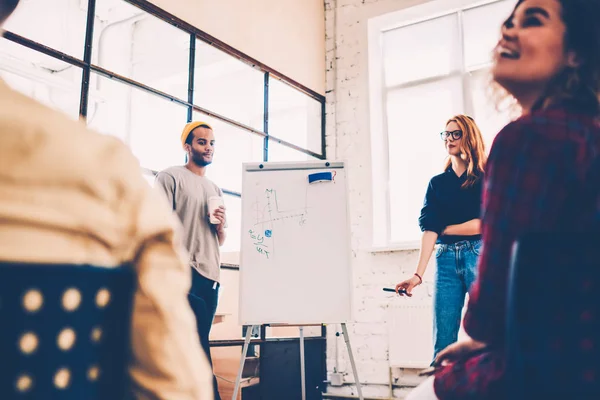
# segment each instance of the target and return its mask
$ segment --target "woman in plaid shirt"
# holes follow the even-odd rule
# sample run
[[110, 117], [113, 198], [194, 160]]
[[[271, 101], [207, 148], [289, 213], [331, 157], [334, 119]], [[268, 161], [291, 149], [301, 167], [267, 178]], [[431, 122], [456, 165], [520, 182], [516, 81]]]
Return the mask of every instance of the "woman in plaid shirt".
[[435, 378], [430, 378], [411, 393], [408, 399], [510, 399], [510, 389], [504, 384], [504, 342], [507, 284], [512, 242], [527, 231], [599, 232], [600, 227], [600, 25], [597, 20], [600, 15], [600, 0], [520, 0], [509, 19], [503, 24], [492, 70], [494, 81], [516, 100], [522, 111], [522, 116], [505, 127], [496, 137], [489, 156], [484, 183], [482, 214], [483, 249], [480, 257], [478, 278], [472, 289], [464, 326], [471, 339], [448, 346], [436, 359], [437, 370]]

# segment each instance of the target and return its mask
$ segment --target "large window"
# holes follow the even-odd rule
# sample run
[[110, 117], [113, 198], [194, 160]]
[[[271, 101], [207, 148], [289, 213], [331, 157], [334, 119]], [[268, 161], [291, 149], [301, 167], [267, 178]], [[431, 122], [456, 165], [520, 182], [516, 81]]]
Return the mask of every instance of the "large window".
[[213, 126], [216, 138], [215, 161], [208, 171], [209, 177], [223, 189], [228, 210], [229, 232], [224, 251], [238, 251], [240, 244], [242, 163], [270, 160], [288, 161], [324, 158], [324, 97], [165, 12], [158, 9], [146, 0], [22, 0], [15, 13], [7, 22], [5, 38], [0, 39], [0, 77], [14, 88], [76, 119], [82, 118], [93, 130], [117, 137], [128, 144], [142, 167], [144, 176], [151, 185], [156, 172], [169, 166], [185, 163], [185, 155], [178, 140], [181, 130], [189, 120], [204, 120]]
[[269, 100], [269, 109], [270, 133], [275, 136], [302, 148], [307, 148], [315, 153], [321, 153], [323, 141], [321, 133], [321, 114], [322, 108], [320, 103], [313, 99], [308, 97], [282, 82], [278, 80], [272, 79], [269, 86], [270, 91]]
[[250, 68], [247, 64], [236, 58], [199, 40], [196, 40], [196, 52], [194, 90], [194, 102], [201, 107], [211, 110], [219, 114], [227, 116], [243, 124], [262, 131], [264, 124], [264, 100], [265, 80], [264, 73], [254, 68]]
[[441, 173], [446, 156], [439, 134], [451, 116], [461, 113], [473, 116], [482, 131], [488, 150], [495, 135], [508, 120], [508, 115], [497, 111], [489, 94], [489, 73], [493, 49], [499, 37], [501, 24], [511, 12], [515, 2], [511, 0], [482, 1], [466, 0], [440, 0], [376, 18], [369, 22], [370, 95], [373, 166], [374, 247], [417, 248], [420, 235], [418, 218], [429, 179], [435, 175]]
[[82, 69], [78, 67], [4, 39], [0, 39], [0, 78], [16, 90], [41, 102], [50, 107], [63, 112], [73, 119], [78, 119], [81, 87]]
[[85, 45], [87, 9], [87, 1], [59, 0], [21, 0], [18, 7], [4, 25], [4, 29], [56, 50], [83, 60]]

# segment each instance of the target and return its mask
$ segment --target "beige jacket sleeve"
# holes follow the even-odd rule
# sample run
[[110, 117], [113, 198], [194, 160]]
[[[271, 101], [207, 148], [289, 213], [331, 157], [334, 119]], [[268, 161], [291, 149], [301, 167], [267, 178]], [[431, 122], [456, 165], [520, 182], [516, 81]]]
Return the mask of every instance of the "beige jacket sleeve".
[[135, 252], [135, 263], [138, 273], [138, 289], [135, 295], [132, 332], [133, 353], [134, 359], [130, 369], [130, 374], [133, 379], [136, 398], [142, 400], [213, 400], [212, 372], [206, 356], [201, 348], [194, 315], [189, 305], [187, 297], [191, 284], [190, 268], [183, 260], [184, 251], [180, 244], [179, 235], [179, 224], [176, 218], [170, 211], [163, 198], [150, 188], [140, 175], [139, 203], [135, 211], [135, 232], [132, 232], [139, 244]]
[[89, 132], [83, 123], [72, 121], [60, 114], [12, 90], [0, 80], [0, 221], [0, 253], [4, 259], [31, 262], [90, 264], [112, 268], [134, 260], [138, 281], [134, 302], [130, 372], [136, 397], [141, 400], [212, 400], [212, 374], [206, 357], [201, 348], [194, 317], [187, 299], [191, 276], [190, 267], [183, 262], [176, 234], [178, 223], [164, 200], [152, 190], [141, 175], [139, 164], [128, 148], [116, 138]]

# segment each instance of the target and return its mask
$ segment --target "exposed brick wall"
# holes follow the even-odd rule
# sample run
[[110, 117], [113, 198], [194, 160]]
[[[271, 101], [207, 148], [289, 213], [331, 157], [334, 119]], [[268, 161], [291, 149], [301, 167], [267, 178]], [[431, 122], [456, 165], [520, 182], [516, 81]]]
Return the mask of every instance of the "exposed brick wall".
[[[386, 319], [387, 305], [393, 300], [382, 291], [382, 287], [391, 286], [414, 272], [418, 256], [418, 251], [404, 251], [374, 254], [368, 251], [371, 244], [372, 225], [371, 200], [371, 160], [369, 126], [367, 21], [371, 18], [421, 3], [425, 0], [325, 0], [326, 42], [327, 158], [347, 161], [349, 184], [349, 198], [353, 257], [351, 266], [354, 272], [354, 323], [348, 326], [364, 396], [388, 398], [390, 394], [390, 375], [388, 353], [388, 323]], [[328, 392], [332, 394], [357, 395], [343, 337], [335, 337], [335, 332], [342, 332], [340, 326], [330, 325], [328, 329], [328, 373], [333, 373], [336, 361], [336, 340], [339, 368], [347, 384], [342, 387], [329, 387]], [[401, 386], [414, 386], [421, 381], [414, 370], [393, 370], [391, 378], [394, 384], [393, 391], [394, 398], [403, 398], [410, 389]], [[412, 298], [416, 301], [432, 301], [423, 291]]]

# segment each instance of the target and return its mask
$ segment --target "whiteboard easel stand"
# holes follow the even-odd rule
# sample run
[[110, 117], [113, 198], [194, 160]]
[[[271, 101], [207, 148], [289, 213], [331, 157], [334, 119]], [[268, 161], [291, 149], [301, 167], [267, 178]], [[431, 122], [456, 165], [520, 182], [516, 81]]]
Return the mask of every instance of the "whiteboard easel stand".
[[[242, 219], [241, 230], [239, 320], [240, 325], [251, 325], [250, 332], [256, 324], [274, 322], [288, 326], [304, 326], [322, 323], [338, 323], [352, 320], [352, 272], [350, 266], [351, 257], [350, 216], [347, 194], [348, 174], [343, 161], [315, 161], [289, 162], [244, 163], [242, 179]], [[343, 332], [360, 400], [364, 400], [346, 326], [342, 323]], [[232, 400], [237, 400], [243, 369], [251, 336], [247, 332]], [[303, 400], [306, 399], [304, 331], [300, 328], [300, 360]], [[304, 298], [307, 288], [317, 288], [307, 301], [298, 303], [297, 298]], [[281, 286], [291, 276], [294, 280], [293, 285]], [[278, 285], [276, 291], [268, 290], [274, 284]], [[337, 302], [330, 301], [332, 296], [336, 296]], [[313, 276], [320, 276], [316, 284]], [[298, 249], [310, 249], [313, 251], [298, 251]]]
[[238, 372], [236, 379], [235, 384], [232, 400], [236, 400], [239, 388], [241, 381], [243, 370], [244, 365], [249, 345], [251, 339], [251, 335], [255, 325], [250, 325], [247, 330], [244, 343], [239, 367]]
[[[243, 369], [251, 337], [251, 333], [255, 325], [253, 325], [247, 330], [238, 372], [236, 379], [232, 400], [236, 400], [239, 390], [241, 382]], [[360, 400], [364, 400], [355, 362], [346, 325], [345, 323], [341, 323], [344, 338], [348, 352], [351, 365], [357, 389], [358, 395]], [[314, 326], [312, 325], [298, 325], [300, 337], [300, 352], [301, 374], [301, 378], [302, 400], [306, 400], [306, 386], [305, 365], [304, 342], [304, 326]], [[270, 325], [273, 326], [293, 326], [286, 324], [281, 325]]]
[[350, 340], [348, 333], [347, 328], [345, 323], [341, 323], [343, 333], [345, 342], [347, 347], [351, 365], [357, 389], [358, 395], [360, 400], [364, 400], [361, 386], [358, 375], [356, 366], [351, 347]]
[[305, 365], [304, 342], [304, 335], [303, 326], [299, 326], [299, 339], [300, 351], [301, 373], [301, 384], [302, 400], [306, 400], [306, 388]]

